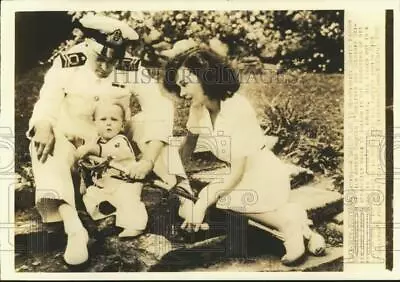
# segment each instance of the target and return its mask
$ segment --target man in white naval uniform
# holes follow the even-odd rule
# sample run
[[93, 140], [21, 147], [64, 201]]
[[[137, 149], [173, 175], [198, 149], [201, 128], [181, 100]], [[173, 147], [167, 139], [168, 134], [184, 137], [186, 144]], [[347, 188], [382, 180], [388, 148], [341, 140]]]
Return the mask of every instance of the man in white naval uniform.
[[[86, 40], [57, 57], [45, 77], [39, 99], [35, 105], [29, 124], [28, 137], [32, 139], [30, 149], [34, 176], [36, 184], [36, 206], [44, 222], [63, 221], [65, 231], [68, 237], [64, 258], [67, 264], [76, 265], [86, 262], [88, 258], [87, 244], [89, 235], [79, 219], [75, 206], [75, 192], [73, 178], [76, 163], [75, 150], [81, 143], [93, 141], [97, 135], [93, 125], [92, 114], [97, 101], [118, 100], [125, 105], [127, 117], [131, 122], [128, 134], [137, 144], [143, 154], [137, 165], [130, 173], [133, 178], [142, 179], [153, 170], [166, 182], [171, 186], [176, 183], [176, 174], [185, 175], [178, 153], [168, 149], [168, 138], [172, 136], [173, 118], [173, 106], [170, 100], [161, 95], [159, 84], [150, 77], [137, 58], [127, 56], [125, 50], [128, 42], [139, 39], [137, 33], [125, 23], [108, 17], [87, 15], [80, 20], [81, 28], [86, 36]], [[132, 95], [137, 98], [142, 111], [132, 118], [129, 106]]]

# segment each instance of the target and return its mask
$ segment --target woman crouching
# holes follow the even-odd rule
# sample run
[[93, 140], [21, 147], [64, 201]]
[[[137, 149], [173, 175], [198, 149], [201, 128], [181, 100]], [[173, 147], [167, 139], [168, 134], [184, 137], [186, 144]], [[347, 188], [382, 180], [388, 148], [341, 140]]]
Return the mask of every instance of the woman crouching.
[[[199, 199], [194, 206], [192, 216], [186, 218], [181, 228], [191, 231], [199, 231], [207, 209], [214, 204], [221, 209], [228, 209], [243, 214], [250, 219], [267, 226], [278, 229], [283, 234], [286, 253], [281, 260], [286, 265], [298, 262], [304, 255], [306, 248], [313, 254], [318, 255], [324, 253], [325, 243], [323, 237], [309, 229], [309, 221], [305, 209], [298, 204], [289, 202], [290, 184], [289, 172], [286, 164], [276, 157], [265, 144], [266, 139], [259, 125], [255, 111], [249, 101], [241, 92], [239, 80], [234, 71], [221, 57], [212, 51], [198, 48], [194, 48], [178, 55], [169, 61], [166, 67], [164, 77], [164, 85], [167, 90], [177, 93], [180, 97], [191, 100], [190, 112], [186, 126], [189, 132], [181, 149], [182, 160], [188, 159], [196, 147], [197, 143], [205, 144], [214, 137], [216, 147], [210, 144], [209, 149], [220, 159], [230, 164], [230, 173], [224, 176], [222, 181], [212, 182], [199, 192]], [[255, 200], [250, 203], [243, 201], [250, 192]]]

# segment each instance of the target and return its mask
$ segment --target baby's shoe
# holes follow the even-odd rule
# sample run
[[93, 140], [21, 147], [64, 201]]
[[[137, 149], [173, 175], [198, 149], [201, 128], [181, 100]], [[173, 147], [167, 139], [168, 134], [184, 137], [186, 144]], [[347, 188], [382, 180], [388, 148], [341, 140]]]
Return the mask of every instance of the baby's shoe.
[[143, 234], [144, 230], [130, 229], [124, 229], [118, 236], [122, 238], [131, 237], [136, 237], [142, 234]]
[[81, 229], [67, 234], [68, 236], [66, 249], [64, 255], [64, 259], [66, 263], [72, 266], [83, 264], [87, 261], [89, 257], [87, 245], [89, 240], [89, 237], [86, 229], [82, 228]]

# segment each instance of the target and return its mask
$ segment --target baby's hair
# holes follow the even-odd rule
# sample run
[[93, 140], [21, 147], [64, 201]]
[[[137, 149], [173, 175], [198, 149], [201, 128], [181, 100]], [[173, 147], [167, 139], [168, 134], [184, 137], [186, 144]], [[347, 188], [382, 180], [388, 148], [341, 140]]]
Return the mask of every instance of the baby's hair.
[[109, 102], [101, 102], [97, 104], [94, 110], [92, 118], [93, 118], [94, 121], [96, 117], [96, 112], [98, 107], [102, 105], [103, 106], [111, 107], [112, 106], [118, 106], [121, 110], [122, 117], [122, 121], [125, 122], [126, 120], [126, 112], [124, 107], [121, 103], [116, 101], [111, 101], [113, 102], [107, 101]]

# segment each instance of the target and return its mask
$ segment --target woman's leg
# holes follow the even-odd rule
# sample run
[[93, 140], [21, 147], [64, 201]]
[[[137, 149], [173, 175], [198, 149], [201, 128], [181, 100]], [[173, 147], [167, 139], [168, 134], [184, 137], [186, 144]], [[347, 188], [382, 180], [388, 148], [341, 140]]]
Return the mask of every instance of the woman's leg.
[[294, 203], [288, 203], [275, 210], [262, 213], [256, 213], [246, 214], [246, 216], [260, 223], [277, 229], [283, 233], [284, 239], [284, 245], [287, 253], [282, 257], [282, 263], [287, 264], [294, 263], [303, 256], [305, 249], [303, 231], [303, 227], [305, 220], [307, 217], [305, 210], [300, 206]]
[[324, 254], [325, 249], [326, 247], [324, 238], [319, 234], [311, 230], [309, 226], [310, 221], [307, 217], [306, 211], [299, 205], [295, 203], [287, 203], [276, 210], [268, 212], [262, 213], [246, 214], [246, 216], [260, 223], [277, 229], [282, 232], [285, 240], [284, 244], [286, 249], [286, 253], [282, 260], [283, 264], [291, 264], [301, 257], [305, 250], [304, 240], [305, 238], [307, 242], [306, 249], [312, 254], [318, 256]]
[[87, 244], [89, 239], [88, 234], [82, 223], [79, 218], [78, 214], [75, 208], [65, 202], [59, 206], [58, 211], [63, 221], [65, 231], [68, 236], [67, 244], [66, 249], [64, 254], [64, 258], [67, 263], [71, 265], [78, 265], [83, 263], [88, 260], [88, 253]]

